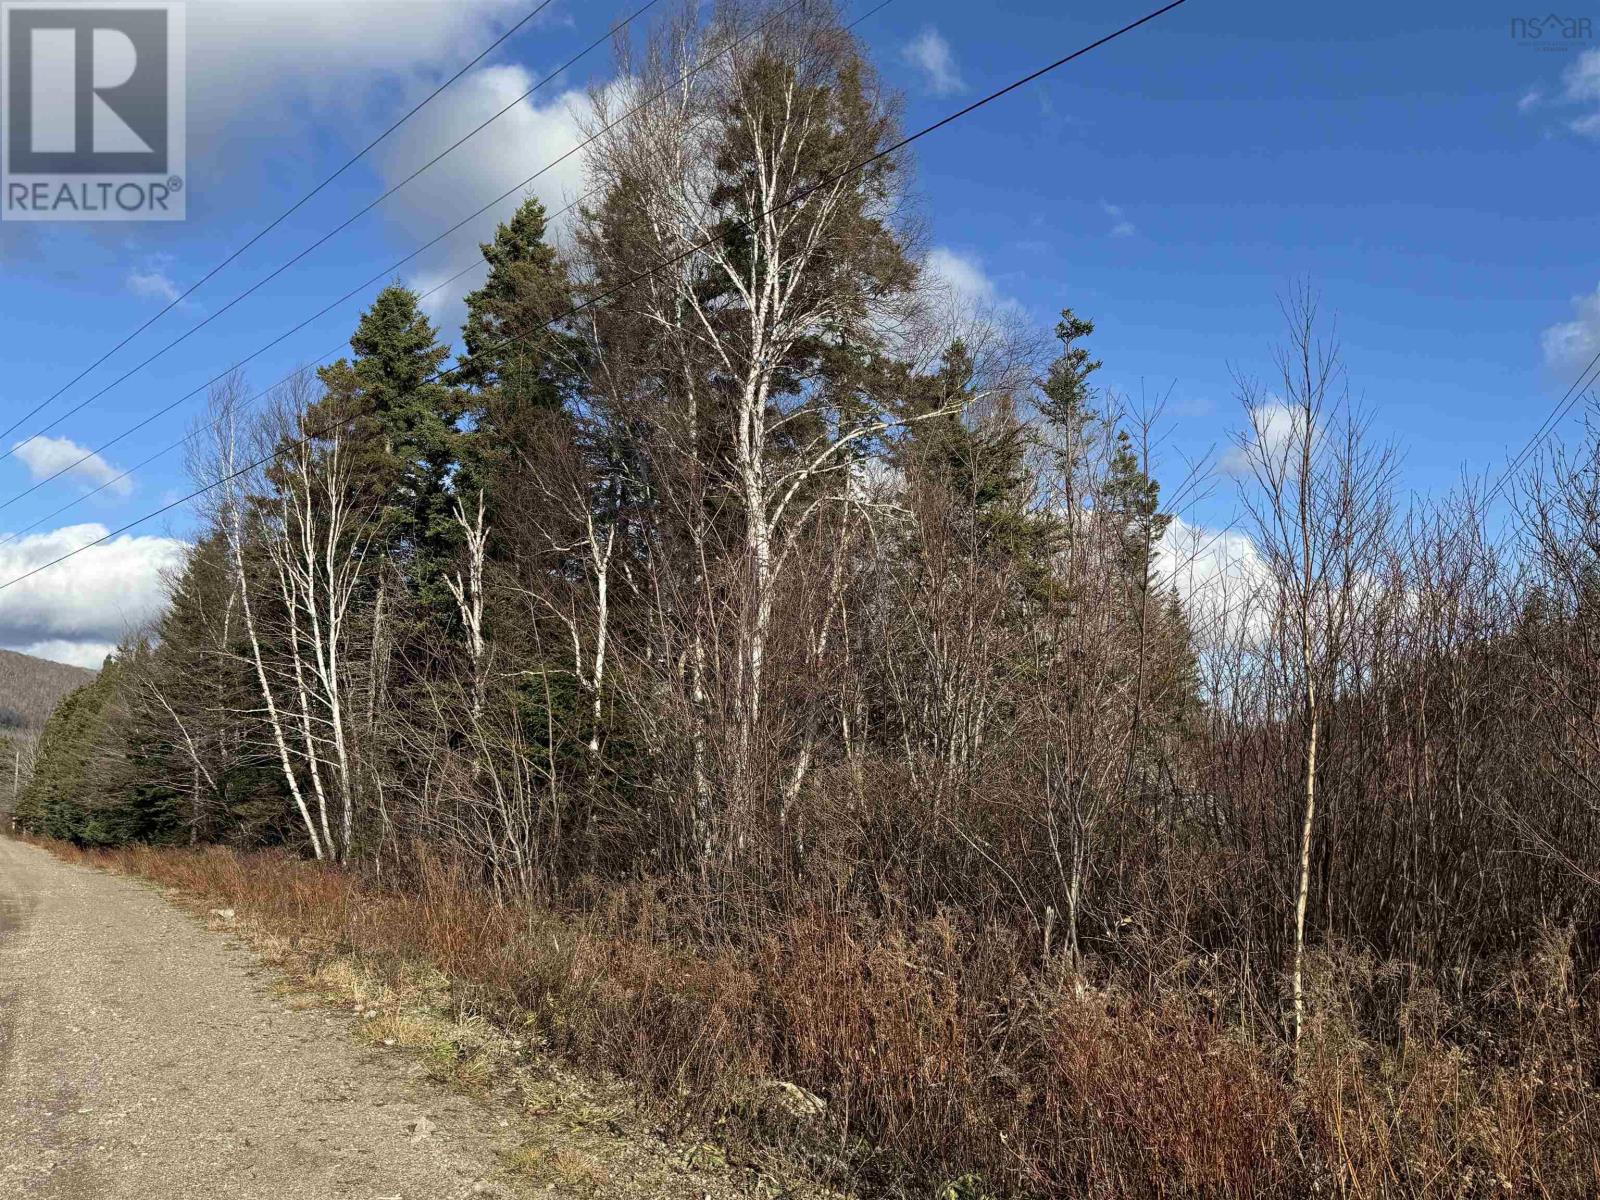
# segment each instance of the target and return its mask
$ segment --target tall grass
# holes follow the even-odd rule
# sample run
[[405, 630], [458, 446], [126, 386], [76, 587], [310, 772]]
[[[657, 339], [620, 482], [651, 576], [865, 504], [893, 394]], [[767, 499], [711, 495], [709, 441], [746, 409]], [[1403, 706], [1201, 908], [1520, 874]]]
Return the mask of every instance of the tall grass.
[[691, 904], [649, 885], [610, 889], [577, 911], [494, 904], [445, 863], [427, 857], [404, 888], [274, 853], [133, 848], [89, 853], [53, 845], [57, 853], [152, 880], [218, 905], [313, 954], [354, 953], [376, 964], [429, 962], [451, 979], [461, 1002], [534, 1036], [569, 1062], [632, 1079], [669, 1112], [761, 1137], [751, 1101], [766, 1080], [789, 1080], [827, 1099], [827, 1111], [809, 1146], [870, 1191], [1080, 1197], [1522, 1196], [1591, 1197], [1600, 1193], [1600, 1115], [1593, 982], [1574, 979], [1567, 944], [1554, 934], [1502, 973], [1490, 1018], [1463, 1015], [1420, 986], [1409, 991], [1393, 1038], [1364, 1037], [1357, 1013], [1404, 968], [1328, 953], [1312, 964], [1315, 1014], [1296, 1054], [1265, 1023], [1241, 1021], [1222, 975], [1193, 965], [1182, 989], [1087, 978], [1039, 962], [1014, 935], [949, 914], [913, 924], [807, 909], [719, 942], [698, 934]]

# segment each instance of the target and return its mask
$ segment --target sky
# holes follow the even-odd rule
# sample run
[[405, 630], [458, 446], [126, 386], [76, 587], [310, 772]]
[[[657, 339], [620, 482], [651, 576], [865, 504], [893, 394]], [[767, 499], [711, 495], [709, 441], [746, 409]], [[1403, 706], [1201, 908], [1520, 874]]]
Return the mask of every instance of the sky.
[[[1237, 532], [1231, 439], [1248, 425], [1236, 379], [1267, 376], [1282, 329], [1279, 298], [1309, 280], [1336, 327], [1352, 395], [1370, 415], [1374, 435], [1401, 448], [1403, 488], [1436, 495], [1468, 475], [1492, 477], [1529, 438], [1600, 345], [1600, 241], [1595, 202], [1600, 131], [1600, 37], [1517, 41], [1503, 3], [1278, 5], [1190, 1], [1179, 9], [917, 143], [914, 189], [931, 271], [965, 294], [1046, 331], [1064, 306], [1094, 321], [1101, 383], [1134, 399], [1165, 397], [1160, 474], [1173, 480], [1206, 459], [1219, 466], [1212, 488], [1181, 512], [1180, 531], [1224, 557], [1249, 553]], [[179, 439], [200, 408], [195, 395], [57, 481], [23, 490], [207, 382], [368, 279], [378, 282], [244, 365], [252, 391], [340, 352], [366, 300], [391, 277], [428, 291], [427, 310], [453, 336], [476, 272], [444, 285], [515, 205], [520, 183], [578, 142], [588, 87], [606, 79], [608, 45], [554, 72], [642, 4], [557, 1], [204, 287], [4, 439], [0, 469], [0, 583], [169, 503], [189, 489], [178, 452], [116, 477]], [[188, 0], [188, 220], [169, 223], [0, 223], [0, 427], [19, 419], [246, 241], [533, 7], [533, 0]], [[991, 4], [895, 0], [857, 27], [916, 129], [1145, 13], [1145, 7], [1113, 0], [1004, 0]], [[181, 506], [0, 594], [0, 646], [88, 666], [160, 609], [163, 572], [179, 561], [193, 517]], [[507, 114], [246, 299], [228, 303], [508, 103]], [[581, 194], [581, 159], [573, 155], [529, 185], [554, 210]], [[514, 195], [411, 261], [404, 256], [505, 191]]]

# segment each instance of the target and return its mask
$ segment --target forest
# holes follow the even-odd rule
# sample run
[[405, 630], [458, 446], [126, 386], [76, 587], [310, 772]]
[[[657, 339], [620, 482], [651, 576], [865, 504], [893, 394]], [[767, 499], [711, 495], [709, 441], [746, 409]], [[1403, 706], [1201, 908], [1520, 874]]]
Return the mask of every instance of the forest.
[[[728, 6], [707, 22], [686, 11], [617, 53], [616, 79], [595, 91], [584, 203], [560, 232], [532, 198], [494, 233], [456, 345], [397, 282], [364, 311], [341, 360], [256, 393], [241, 372], [216, 386], [189, 439], [189, 469], [205, 507], [166, 611], [55, 710], [14, 813], [26, 832], [91, 847], [166, 846], [315, 898], [340, 879], [334, 934], [439, 960], [489, 1009], [527, 1013], [555, 1052], [633, 1080], [674, 1110], [762, 1135], [742, 1099], [762, 1079], [791, 1081], [826, 1106], [813, 1160], [866, 1193], [953, 1196], [1596, 1195], [1600, 1182], [1600, 435], [1539, 455], [1496, 487], [1469, 480], [1447, 497], [1411, 496], [1345, 374], [1332, 319], [1310, 286], [1289, 287], [1271, 376], [1236, 379], [1243, 422], [1228, 474], [1163, 474], [1160, 410], [1100, 386], [1093, 319], [1066, 295], [1050, 336], [959, 300], [924, 268], [914, 175], [894, 96], [835, 12]], [[1173, 517], [1202, 489], [1235, 488], [1254, 557], [1196, 590], [1179, 584], [1210, 547], [1178, 539]]]

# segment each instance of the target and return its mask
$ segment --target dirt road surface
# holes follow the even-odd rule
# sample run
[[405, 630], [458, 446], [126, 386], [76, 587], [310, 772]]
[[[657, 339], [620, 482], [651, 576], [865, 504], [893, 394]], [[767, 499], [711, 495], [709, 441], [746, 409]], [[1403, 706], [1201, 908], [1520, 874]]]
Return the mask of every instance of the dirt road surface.
[[183, 914], [146, 886], [59, 861], [42, 850], [0, 838], [0, 1198], [7, 1200], [334, 1200], [444, 1200], [505, 1193], [492, 1181], [507, 1132], [475, 1103], [435, 1087], [403, 1056], [362, 1049], [350, 1036], [342, 1019], [323, 1011], [292, 1011], [270, 996], [271, 977], [247, 952]]

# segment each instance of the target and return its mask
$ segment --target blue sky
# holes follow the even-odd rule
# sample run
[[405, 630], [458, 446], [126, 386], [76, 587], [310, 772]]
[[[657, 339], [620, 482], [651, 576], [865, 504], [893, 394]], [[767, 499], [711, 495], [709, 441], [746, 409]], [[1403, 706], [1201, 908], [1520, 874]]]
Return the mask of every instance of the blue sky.
[[[1193, 0], [1175, 12], [918, 144], [916, 186], [934, 266], [956, 285], [1047, 328], [1063, 305], [1095, 320], [1103, 382], [1133, 395], [1171, 392], [1166, 451], [1172, 474], [1244, 425], [1232, 372], [1266, 374], [1281, 324], [1277, 296], [1308, 278], [1337, 322], [1353, 393], [1371, 410], [1375, 432], [1402, 446], [1406, 487], [1438, 492], [1467, 471], [1494, 471], [1530, 435], [1600, 342], [1600, 269], [1594, 215], [1600, 128], [1600, 37], [1553, 50], [1516, 43], [1504, 5], [1229, 5]], [[0, 225], [0, 426], [10, 424], [242, 242], [530, 7], [526, 0], [376, 0], [340, 6], [260, 0], [190, 0], [188, 220], [182, 224]], [[605, 76], [604, 46], [309, 258], [48, 433], [86, 450], [205, 381], [573, 145], [584, 85]], [[557, 0], [544, 15], [180, 308], [5, 441], [10, 448], [199, 321], [582, 48], [631, 7]], [[859, 27], [917, 127], [1141, 14], [1129, 3], [1017, 0], [983, 5], [897, 0]], [[87, 663], [158, 603], [157, 569], [174, 559], [189, 522], [178, 513], [0, 596], [0, 644]], [[55, 517], [53, 511], [177, 438], [197, 409], [194, 400], [78, 471], [0, 510], [0, 571], [9, 576], [156, 507], [185, 489], [177, 454]], [[257, 388], [341, 345], [362, 305], [355, 299], [246, 368]], [[398, 271], [413, 286], [429, 287], [472, 260], [489, 216]], [[62, 443], [38, 441], [0, 462], [0, 503], [76, 454]], [[1231, 520], [1233, 485], [1226, 477], [1186, 519], [1208, 529]], [[575, 158], [534, 185], [550, 205], [576, 197], [581, 175]], [[435, 315], [453, 325], [472, 275], [433, 297]]]

